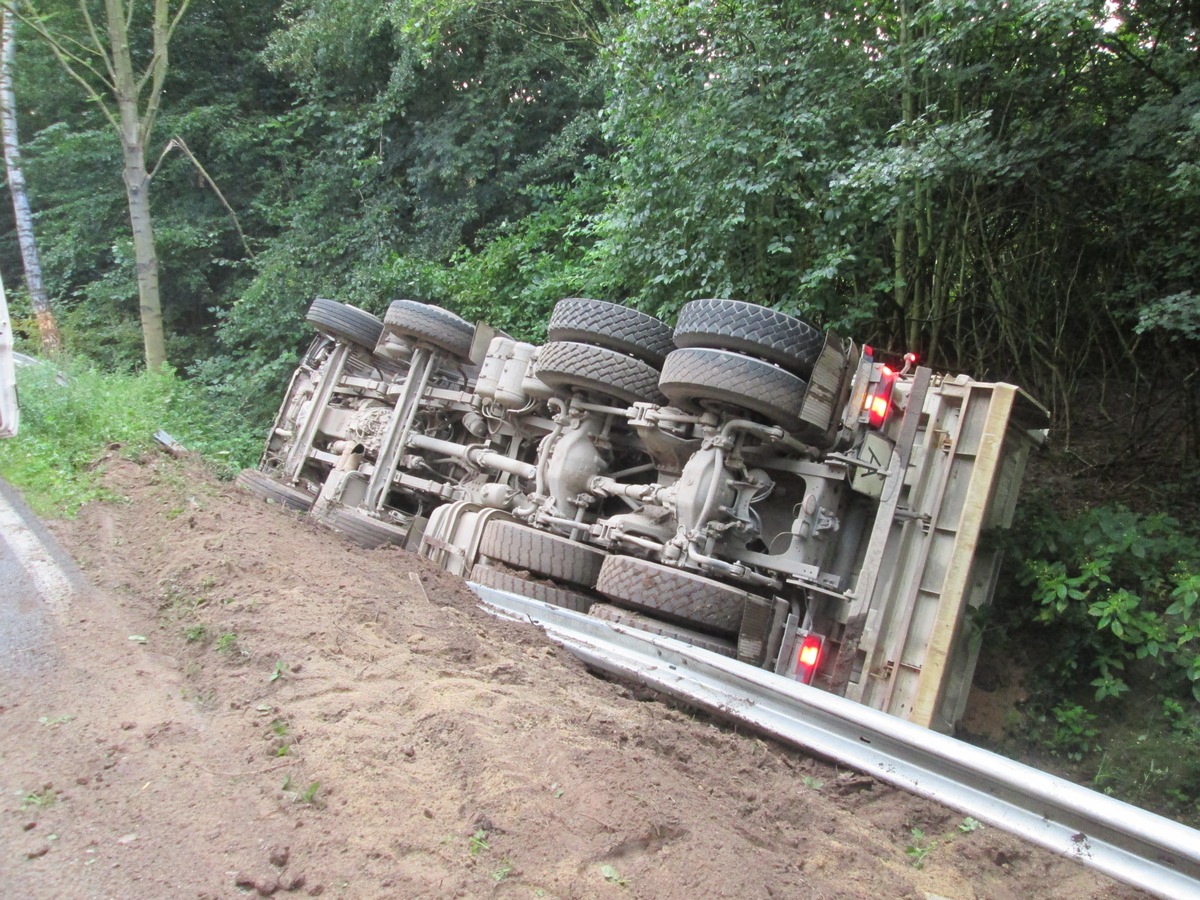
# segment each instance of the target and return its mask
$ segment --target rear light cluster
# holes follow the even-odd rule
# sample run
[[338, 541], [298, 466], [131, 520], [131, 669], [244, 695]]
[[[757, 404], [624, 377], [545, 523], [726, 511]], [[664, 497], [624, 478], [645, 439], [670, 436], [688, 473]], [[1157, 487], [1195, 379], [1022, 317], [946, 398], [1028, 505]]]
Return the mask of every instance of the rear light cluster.
[[882, 365], [878, 372], [878, 380], [875, 384], [873, 390], [868, 393], [865, 403], [865, 409], [868, 414], [868, 423], [871, 428], [877, 429], [882, 427], [890, 410], [892, 392], [897, 375], [895, 371], [886, 365]]
[[[871, 385], [866, 394], [863, 404], [863, 413], [869, 426], [874, 429], [882, 428], [891, 409], [893, 388], [899, 375], [908, 371], [917, 359], [916, 354], [910, 352], [904, 355], [904, 368], [898, 372], [886, 364], [877, 364], [873, 373]], [[864, 353], [873, 358], [874, 352], [871, 347], [865, 346]]]
[[820, 665], [824, 640], [821, 636], [811, 633], [804, 636], [798, 648], [796, 667], [794, 676], [796, 680], [806, 684], [810, 684], [817, 669]]

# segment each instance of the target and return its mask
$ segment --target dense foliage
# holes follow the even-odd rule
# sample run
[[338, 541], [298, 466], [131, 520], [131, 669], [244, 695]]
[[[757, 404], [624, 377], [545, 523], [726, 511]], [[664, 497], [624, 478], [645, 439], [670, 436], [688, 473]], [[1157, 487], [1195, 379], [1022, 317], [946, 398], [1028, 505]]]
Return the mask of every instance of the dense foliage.
[[[174, 40], [166, 103], [151, 154], [181, 136], [228, 199], [246, 239], [188, 159], [172, 153], [157, 175], [154, 193], [172, 361], [257, 409], [289, 368], [307, 301], [323, 293], [379, 311], [395, 295], [430, 299], [535, 338], [553, 301], [571, 293], [625, 300], [668, 318], [691, 297], [734, 296], [772, 305], [885, 346], [918, 351], [938, 364], [1019, 380], [1066, 422], [1096, 376], [1121, 370], [1145, 393], [1181, 385], [1190, 404], [1167, 438], [1180, 453], [1196, 455], [1194, 379], [1200, 303], [1195, 292], [1200, 201], [1200, 55], [1194, 6], [1167, 0], [980, 3], [969, 0], [870, 2], [585, 2], [293, 0], [285, 5], [196, 0]], [[32, 34], [23, 35], [17, 70], [30, 179], [52, 288], [74, 348], [109, 365], [132, 367], [138, 358], [129, 232], [114, 138]], [[10, 285], [21, 281], [11, 235], [0, 257]]]

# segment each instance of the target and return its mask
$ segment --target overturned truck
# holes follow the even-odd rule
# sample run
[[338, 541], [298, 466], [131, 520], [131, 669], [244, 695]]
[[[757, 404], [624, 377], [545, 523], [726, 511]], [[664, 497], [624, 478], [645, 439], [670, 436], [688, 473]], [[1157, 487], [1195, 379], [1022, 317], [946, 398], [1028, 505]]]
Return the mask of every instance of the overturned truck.
[[1010, 525], [1029, 449], [1045, 434], [1047, 412], [1015, 386], [936, 374], [910, 357], [886, 362], [876, 351], [768, 308], [733, 300], [697, 300], [684, 305], [674, 329], [634, 309], [597, 300], [569, 297], [555, 306], [545, 343], [536, 347], [422, 302], [394, 300], [382, 321], [357, 308], [318, 298], [307, 317], [318, 332], [291, 381], [257, 469], [242, 473], [240, 483], [261, 496], [305, 512], [364, 546], [404, 545], [473, 582], [576, 610], [615, 624], [666, 636], [823, 688], [928, 727], [950, 731], [962, 715], [979, 648], [978, 613], [991, 601], [1000, 558], [989, 534]]

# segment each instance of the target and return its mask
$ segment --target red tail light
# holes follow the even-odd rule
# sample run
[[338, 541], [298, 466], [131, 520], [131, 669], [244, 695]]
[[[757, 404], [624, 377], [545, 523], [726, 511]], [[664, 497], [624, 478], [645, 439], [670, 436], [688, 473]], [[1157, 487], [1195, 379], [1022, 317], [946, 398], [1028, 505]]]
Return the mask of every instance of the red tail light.
[[795, 676], [796, 680], [806, 684], [810, 683], [820, 663], [823, 644], [823, 638], [814, 634], [808, 634], [803, 639], [798, 650]]
[[898, 374], [888, 366], [882, 365], [879, 371], [879, 378], [873, 389], [867, 396], [864, 403], [864, 409], [868, 416], [869, 426], [877, 429], [882, 427], [890, 411], [892, 392]]

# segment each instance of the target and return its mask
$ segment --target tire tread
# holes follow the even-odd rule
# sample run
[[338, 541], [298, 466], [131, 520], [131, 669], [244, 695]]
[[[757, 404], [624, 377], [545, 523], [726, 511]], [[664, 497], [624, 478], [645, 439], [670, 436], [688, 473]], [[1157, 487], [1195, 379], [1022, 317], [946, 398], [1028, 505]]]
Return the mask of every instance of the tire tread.
[[524, 596], [585, 614], [593, 604], [593, 600], [580, 593], [553, 585], [524, 578], [517, 574], [484, 564], [476, 564], [471, 571], [469, 580], [488, 587]]
[[808, 377], [823, 347], [825, 337], [821, 331], [796, 318], [773, 309], [742, 301], [723, 299], [700, 299], [685, 304], [680, 312], [674, 334], [674, 343], [681, 348], [696, 347], [727, 350], [761, 358], [780, 366], [803, 377]]
[[634, 557], [613, 555], [604, 561], [595, 589], [600, 593], [624, 605], [691, 626], [727, 633], [737, 633], [746, 601], [750, 596], [746, 591], [688, 572]]
[[663, 397], [658, 388], [659, 371], [647, 363], [611, 349], [570, 341], [548, 342], [541, 347], [535, 369], [535, 376], [550, 387], [558, 389], [577, 388], [617, 399], [629, 403], [643, 402], [662, 403]]
[[324, 298], [315, 298], [306, 314], [306, 320], [318, 331], [336, 340], [340, 340], [355, 344], [368, 350], [373, 351], [383, 330], [383, 324], [376, 316], [359, 308]]
[[527, 570], [537, 575], [574, 585], [589, 588], [594, 585], [607, 554], [600, 549], [515, 522], [496, 520], [486, 525], [480, 540], [479, 551], [482, 555], [515, 568]]
[[397, 299], [390, 304], [384, 319], [383, 329], [389, 333], [424, 341], [465, 360], [469, 357], [475, 327], [454, 313], [439, 307], [411, 300]]
[[797, 376], [765, 361], [731, 352], [705, 348], [685, 348], [677, 350], [668, 356], [659, 381], [660, 390], [674, 405], [693, 409], [699, 400], [711, 400], [742, 407], [757, 413], [790, 430], [798, 427], [808, 384]]
[[309, 512], [315, 499], [306, 492], [291, 486], [280, 483], [257, 469], [243, 469], [234, 480], [236, 484], [250, 493], [268, 502], [276, 503], [294, 511]]
[[668, 353], [675, 349], [670, 326], [651, 316], [623, 305], [585, 298], [566, 298], [556, 303], [548, 328], [548, 339], [553, 342], [563, 341], [593, 344], [629, 354], [657, 368], [661, 367]]

